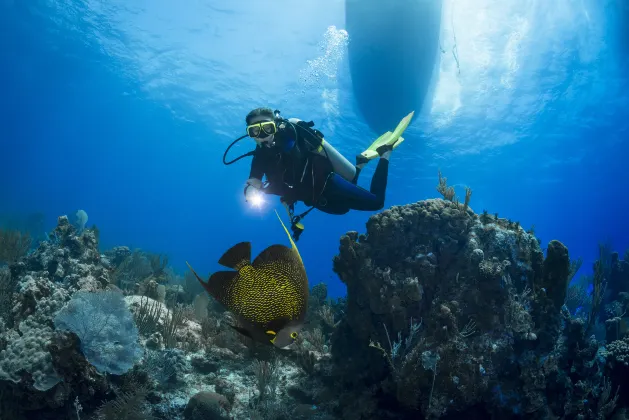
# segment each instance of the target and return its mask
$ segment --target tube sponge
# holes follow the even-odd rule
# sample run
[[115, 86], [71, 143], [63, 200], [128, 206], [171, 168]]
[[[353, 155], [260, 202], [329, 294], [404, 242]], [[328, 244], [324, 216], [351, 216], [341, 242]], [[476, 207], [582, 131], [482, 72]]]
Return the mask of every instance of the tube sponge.
[[76, 293], [68, 303], [54, 318], [55, 327], [60, 330], [68, 330], [76, 334], [81, 342], [81, 350], [86, 358], [99, 372], [120, 375], [130, 370], [143, 354], [142, 349], [138, 343], [138, 330], [132, 315], [125, 302], [121, 292], [110, 290], [94, 292], [81, 291]]

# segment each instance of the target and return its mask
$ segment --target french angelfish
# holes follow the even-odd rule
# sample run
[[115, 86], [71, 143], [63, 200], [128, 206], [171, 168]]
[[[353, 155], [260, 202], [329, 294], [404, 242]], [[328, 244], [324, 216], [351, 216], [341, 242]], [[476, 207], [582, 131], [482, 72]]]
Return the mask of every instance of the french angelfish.
[[203, 281], [186, 261], [189, 268], [207, 292], [229, 310], [238, 316], [241, 326], [230, 326], [240, 333], [257, 341], [283, 348], [294, 342], [304, 322], [309, 294], [308, 280], [301, 256], [285, 225], [276, 210], [277, 216], [291, 242], [292, 248], [281, 245], [272, 245], [263, 250], [251, 264], [251, 242], [241, 242], [229, 249], [218, 261], [221, 265], [236, 271], [219, 271], [212, 274], [207, 282]]

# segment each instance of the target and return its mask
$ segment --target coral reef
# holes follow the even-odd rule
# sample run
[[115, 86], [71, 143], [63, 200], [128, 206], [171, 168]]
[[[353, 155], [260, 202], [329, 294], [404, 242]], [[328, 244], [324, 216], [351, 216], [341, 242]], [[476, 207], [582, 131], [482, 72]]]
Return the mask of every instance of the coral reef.
[[622, 258], [603, 245], [591, 275], [574, 280], [582, 260], [571, 260], [567, 247], [557, 240], [550, 241], [544, 251], [532, 230], [526, 231], [518, 223], [484, 212], [478, 216], [470, 207], [471, 191], [468, 187], [462, 203], [441, 175], [438, 190], [445, 197], [391, 208], [369, 218], [364, 234], [353, 231], [343, 236], [332, 267], [347, 287], [346, 298], [330, 300], [324, 282], [311, 286], [306, 325], [288, 351], [253, 342], [234, 331], [235, 317], [211, 299], [190, 275], [178, 276], [168, 265], [167, 256], [120, 246], [99, 253], [97, 228], [76, 228], [63, 215], [50, 235], [30, 251], [13, 239], [6, 267], [0, 267], [0, 419], [42, 419], [321, 419], [515, 418], [622, 419], [629, 397], [629, 339], [626, 312], [629, 307], [629, 254]]
[[[342, 237], [339, 253], [334, 260], [334, 270], [348, 287], [346, 314], [332, 337], [332, 382], [345, 384], [337, 392], [344, 393], [331, 409], [343, 418], [413, 418], [420, 414], [429, 417], [466, 414], [484, 418], [534, 417], [604, 418], [613, 412], [617, 401], [610, 389], [602, 343], [586, 335], [587, 326], [582, 319], [573, 319], [564, 307], [571, 273], [571, 264], [567, 248], [560, 241], [550, 241], [545, 257], [538, 240], [515, 223], [485, 214], [478, 216], [465, 204], [459, 204], [442, 180], [439, 185], [448, 200], [434, 199], [389, 209], [368, 219], [366, 235], [351, 231]], [[583, 405], [586, 400], [598, 402]]]
[[[306, 349], [324, 351], [326, 339], [317, 324], [305, 330], [297, 352], [283, 355], [271, 346], [262, 346], [249, 341], [229, 327], [235, 323], [232, 315], [221, 308], [202, 290], [171, 272], [165, 256], [119, 246], [99, 254], [96, 229], [90, 228], [78, 229], [63, 215], [54, 230], [31, 253], [10, 251], [10, 266], [0, 268], [0, 413], [2, 419], [54, 419], [63, 418], [94, 419], [287, 418], [302, 418], [293, 414], [298, 408], [304, 411], [287, 392], [290, 387], [298, 388], [298, 381], [304, 377], [303, 365], [314, 373], [314, 362], [321, 357]], [[327, 305], [325, 286], [319, 285], [315, 290], [310, 317], [332, 321], [340, 315]]]
[[78, 236], [66, 217], [62, 216], [48, 241], [41, 242], [36, 250], [9, 266], [12, 286], [12, 290], [4, 298], [10, 308], [6, 313], [5, 330], [0, 336], [0, 381], [5, 381], [4, 396], [13, 400], [21, 412], [40, 411], [44, 410], [51, 414], [63, 407], [68, 399], [75, 396], [86, 402], [104, 395], [106, 382], [102, 380], [94, 368], [87, 364], [79, 349], [79, 342], [54, 329], [53, 318], [77, 290], [90, 291], [103, 289], [109, 283], [106, 271], [100, 264], [100, 256], [93, 231], [86, 229]]

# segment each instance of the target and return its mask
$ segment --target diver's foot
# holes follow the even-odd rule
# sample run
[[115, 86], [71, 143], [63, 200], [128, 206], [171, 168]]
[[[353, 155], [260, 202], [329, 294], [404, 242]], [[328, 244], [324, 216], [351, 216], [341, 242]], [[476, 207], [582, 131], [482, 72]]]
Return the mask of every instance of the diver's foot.
[[362, 155], [364, 154], [360, 154], [356, 155], [356, 168], [361, 169], [368, 163], [371, 159], [370, 159], [366, 157]]
[[393, 145], [388, 144], [384, 144], [384, 145], [378, 147], [376, 150], [377, 153], [380, 158], [388, 160], [393, 149], [394, 149]]
[[374, 159], [379, 156], [376, 152], [377, 148], [385, 144], [389, 144], [394, 143], [396, 139], [391, 138], [392, 133], [389, 131], [379, 137], [365, 150], [363, 152], [356, 156], [356, 167], [363, 168], [369, 161]]
[[370, 150], [374, 151], [379, 147], [385, 144], [389, 144], [394, 143], [397, 139], [397, 137], [392, 137], [393, 133], [391, 131], [387, 131], [387, 132], [378, 137], [367, 149], [366, 151]]

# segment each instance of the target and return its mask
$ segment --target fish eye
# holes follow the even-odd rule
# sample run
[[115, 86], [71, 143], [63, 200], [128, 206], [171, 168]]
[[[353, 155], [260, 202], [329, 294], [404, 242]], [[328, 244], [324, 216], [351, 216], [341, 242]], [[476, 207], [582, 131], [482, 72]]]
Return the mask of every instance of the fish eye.
[[298, 335], [298, 333], [296, 332], [292, 332], [290, 335], [290, 336], [292, 339], [296, 339]]

